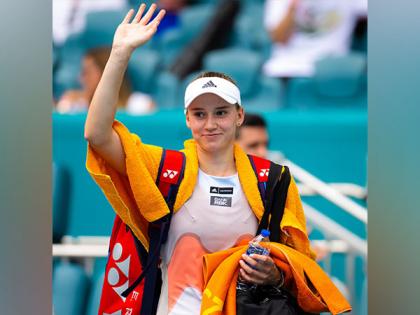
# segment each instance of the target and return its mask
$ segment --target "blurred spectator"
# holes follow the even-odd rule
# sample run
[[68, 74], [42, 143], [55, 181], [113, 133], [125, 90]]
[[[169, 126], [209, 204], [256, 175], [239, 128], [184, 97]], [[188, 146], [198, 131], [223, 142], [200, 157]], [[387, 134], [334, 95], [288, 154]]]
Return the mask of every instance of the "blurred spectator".
[[[178, 27], [180, 23], [179, 14], [182, 9], [187, 5], [187, 0], [158, 0], [157, 5], [159, 9], [165, 9], [166, 13], [157, 30], [156, 35], [160, 35], [169, 29]], [[153, 19], [157, 15], [156, 11], [153, 16]]]
[[249, 114], [247, 113], [242, 124], [237, 136], [237, 141], [240, 146], [249, 154], [262, 157], [267, 158], [268, 152], [268, 143], [269, 145], [267, 128], [265, 120], [259, 115], [255, 114]]
[[271, 57], [265, 64], [263, 69], [266, 75], [277, 77], [305, 77], [313, 75], [315, 61], [330, 54], [344, 54], [348, 52], [351, 44], [352, 36], [358, 17], [367, 15], [367, 0], [266, 0], [264, 18], [265, 27], [268, 31], [273, 42]]
[[[82, 69], [80, 77], [80, 81], [82, 88], [81, 90], [72, 90], [66, 91], [58, 102], [56, 107], [57, 111], [65, 113], [73, 112], [86, 111], [91, 101], [96, 88], [99, 82], [111, 51], [111, 49], [107, 47], [90, 49], [85, 55], [82, 62]], [[124, 109], [128, 112], [134, 114], [143, 114], [152, 111], [155, 106], [150, 96], [139, 92], [132, 92], [129, 81], [125, 75], [120, 91], [118, 102], [118, 107]]]
[[87, 0], [53, 0], [53, 12], [52, 16], [53, 22], [52, 28], [53, 32], [53, 41], [55, 45], [60, 46], [63, 44], [69, 35], [80, 32], [85, 28], [86, 18], [87, 13], [94, 11], [107, 10], [113, 10], [124, 9], [127, 4], [127, 0], [103, 0], [99, 1]]

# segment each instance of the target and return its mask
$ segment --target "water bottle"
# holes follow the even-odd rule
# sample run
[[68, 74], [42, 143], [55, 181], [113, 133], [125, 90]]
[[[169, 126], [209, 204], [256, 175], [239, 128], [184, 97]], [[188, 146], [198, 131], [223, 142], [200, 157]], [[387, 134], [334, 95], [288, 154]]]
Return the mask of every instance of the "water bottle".
[[[263, 229], [260, 234], [253, 238], [249, 243], [248, 250], [247, 248], [246, 255], [248, 255], [255, 254], [268, 256], [270, 252], [269, 248], [264, 247], [260, 244], [262, 241], [267, 242], [269, 242], [269, 239], [270, 231]], [[237, 290], [244, 290], [255, 289], [257, 285], [253, 284], [245, 283], [239, 280], [237, 282]]]

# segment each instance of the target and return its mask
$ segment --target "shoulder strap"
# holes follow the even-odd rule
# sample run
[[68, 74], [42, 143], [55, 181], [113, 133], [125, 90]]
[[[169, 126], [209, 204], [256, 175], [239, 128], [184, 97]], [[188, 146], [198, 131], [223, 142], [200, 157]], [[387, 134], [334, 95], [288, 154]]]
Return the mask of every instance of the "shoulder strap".
[[176, 197], [183, 175], [185, 167], [185, 154], [179, 151], [171, 150], [165, 150], [164, 148], [162, 155], [157, 178], [156, 183], [159, 189], [166, 201], [171, 212], [172, 213]]
[[289, 169], [287, 166], [283, 166], [273, 163], [273, 167], [276, 167], [279, 171], [276, 173], [280, 173], [277, 177], [273, 175], [272, 181], [273, 181], [271, 190], [268, 192], [267, 201], [267, 208], [271, 216], [269, 221], [270, 239], [276, 242], [280, 242], [280, 238], [281, 234], [280, 224], [282, 219], [287, 198], [288, 190], [290, 183], [291, 178]]
[[174, 205], [177, 193], [184, 174], [185, 164], [186, 159], [184, 153], [177, 151], [164, 149], [162, 155], [158, 172], [156, 183], [168, 206], [170, 213], [158, 220], [149, 224], [149, 250], [147, 262], [141, 274], [122, 294], [126, 298], [134, 288], [145, 278], [144, 291], [142, 302], [141, 314], [154, 314], [156, 311], [159, 294], [155, 293], [160, 289], [157, 283], [160, 280], [158, 276], [158, 269], [159, 255], [161, 247], [166, 241], [168, 233]]
[[283, 216], [285, 203], [287, 198], [287, 193], [290, 182], [290, 173], [288, 167], [280, 165], [265, 159], [250, 155], [248, 155], [252, 166], [257, 177], [259, 190], [264, 206], [264, 213], [261, 219], [257, 231], [258, 235], [262, 229], [270, 229], [270, 240], [272, 241], [279, 242], [281, 233], [280, 227], [280, 223]]
[[251, 155], [247, 155], [250, 161], [258, 181], [258, 187], [264, 204], [265, 198], [268, 179], [271, 163], [269, 160]]

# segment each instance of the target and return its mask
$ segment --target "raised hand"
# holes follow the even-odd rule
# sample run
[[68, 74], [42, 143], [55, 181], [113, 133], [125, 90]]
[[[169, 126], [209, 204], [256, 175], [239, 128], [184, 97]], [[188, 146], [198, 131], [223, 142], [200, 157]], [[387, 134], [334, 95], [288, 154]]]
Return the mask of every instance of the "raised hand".
[[115, 33], [113, 43], [113, 49], [121, 50], [125, 52], [131, 53], [133, 50], [147, 42], [155, 33], [160, 22], [165, 14], [165, 10], [161, 10], [155, 18], [151, 21], [150, 20], [156, 8], [156, 4], [152, 4], [147, 12], [142, 16], [147, 6], [142, 2], [136, 14], [133, 18], [135, 12], [132, 8], [127, 14], [122, 22], [118, 27]]

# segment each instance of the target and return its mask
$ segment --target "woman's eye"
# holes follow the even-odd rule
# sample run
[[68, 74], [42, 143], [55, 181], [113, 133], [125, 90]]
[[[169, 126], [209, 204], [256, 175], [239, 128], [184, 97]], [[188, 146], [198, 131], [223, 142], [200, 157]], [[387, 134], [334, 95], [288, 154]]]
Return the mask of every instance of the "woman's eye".
[[227, 111], [225, 110], [220, 110], [216, 112], [216, 116], [223, 116], [227, 114]]
[[195, 111], [194, 116], [198, 118], [202, 118], [206, 115], [205, 114], [204, 112], [196, 112]]

